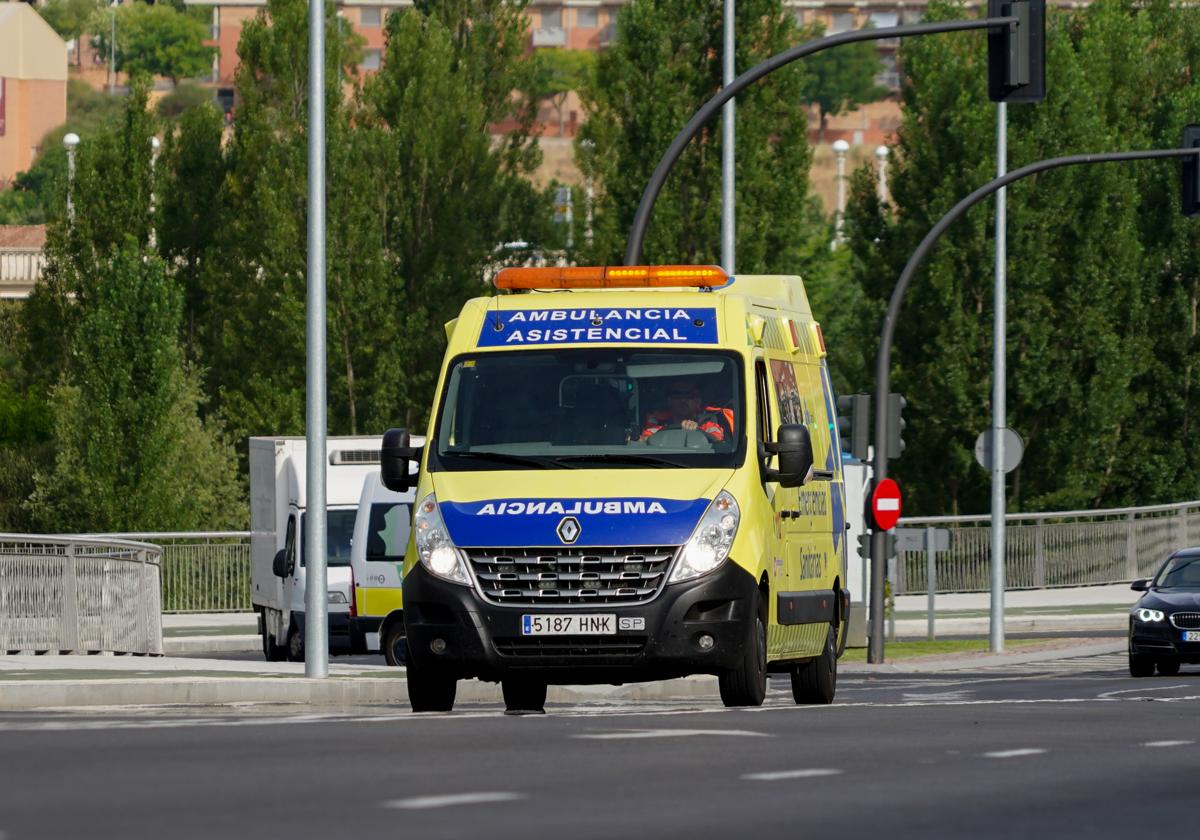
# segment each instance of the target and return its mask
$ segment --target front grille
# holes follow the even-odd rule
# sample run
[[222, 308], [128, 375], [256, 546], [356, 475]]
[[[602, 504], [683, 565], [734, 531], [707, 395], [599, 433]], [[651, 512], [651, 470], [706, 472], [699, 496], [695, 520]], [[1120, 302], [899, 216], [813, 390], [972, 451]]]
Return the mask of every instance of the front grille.
[[1171, 623], [1178, 629], [1200, 629], [1200, 613], [1194, 612], [1178, 612], [1173, 614], [1170, 618]]
[[636, 657], [642, 653], [646, 644], [646, 638], [614, 636], [581, 636], [565, 638], [530, 638], [498, 639], [493, 642], [499, 655], [525, 660], [564, 657], [606, 659]]
[[602, 548], [590, 547], [464, 549], [485, 600], [495, 604], [530, 606], [574, 605], [637, 604], [651, 600], [662, 587], [677, 547]]

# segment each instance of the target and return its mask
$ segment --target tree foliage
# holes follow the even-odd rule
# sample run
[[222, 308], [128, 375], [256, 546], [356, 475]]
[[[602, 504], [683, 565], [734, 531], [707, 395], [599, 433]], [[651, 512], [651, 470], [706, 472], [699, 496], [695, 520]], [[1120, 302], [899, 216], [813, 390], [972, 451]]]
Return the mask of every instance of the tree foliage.
[[570, 50], [558, 48], [538, 49], [534, 54], [535, 68], [534, 82], [530, 94], [536, 100], [549, 99], [557, 117], [559, 136], [564, 136], [564, 108], [568, 94], [582, 90], [589, 82], [595, 66], [596, 54], [587, 50]]
[[[806, 100], [818, 106], [820, 125], [819, 140], [823, 140], [828, 118], [881, 99], [889, 93], [888, 88], [875, 84], [875, 76], [883, 69], [875, 42], [865, 41], [842, 45], [818, 53], [805, 60], [805, 69], [809, 76], [805, 89]], [[804, 33], [804, 41], [824, 36], [824, 27], [818, 24]]]
[[[1191, 444], [1200, 412], [1196, 383], [1197, 355], [1196, 302], [1200, 297], [1200, 228], [1177, 213], [1178, 167], [1163, 162], [1062, 168], [1016, 183], [1008, 190], [1008, 423], [1026, 439], [1025, 460], [1010, 479], [1011, 506], [1025, 510], [1150, 503], [1193, 497], [1200, 480], [1200, 452]], [[1200, 111], [1200, 22], [1197, 11], [1159, 1], [1100, 0], [1083, 10], [1050, 14], [1047, 53], [1048, 95], [1044, 103], [1009, 108], [1009, 168], [1068, 153], [1175, 147], [1184, 123]], [[973, 462], [973, 439], [990, 424], [994, 204], [976, 207], [941, 238], [907, 294], [895, 341], [893, 388], [907, 394], [908, 448], [896, 468], [916, 513], [980, 512], [987, 508], [988, 475]], [[906, 260], [920, 238], [964, 195], [994, 177], [995, 108], [987, 99], [984, 36], [906, 40], [901, 58], [906, 71], [903, 120], [890, 180], [894, 208], [881, 207], [865, 171], [855, 178], [848, 225], [855, 257], [854, 277], [876, 317], [863, 319], [862, 329], [831, 337], [831, 346], [858, 341], [875, 346], [883, 306]], [[936, 17], [962, 16], [961, 6], [931, 7]], [[871, 378], [862, 368], [845, 376], [863, 388]]]
[[200, 390], [193, 372], [184, 365], [178, 345], [181, 309], [179, 292], [167, 274], [167, 266], [130, 236], [98, 266], [103, 279], [81, 317], [73, 339], [71, 368], [53, 391], [51, 400], [56, 445], [53, 469], [35, 476], [36, 490], [28, 504], [35, 522], [46, 532], [184, 530], [241, 525], [244, 521], [233, 453], [212, 427], [199, 421]]
[[[202, 75], [211, 69], [215, 48], [204, 46], [203, 41], [209, 37], [208, 30], [203, 22], [190, 15], [178, 11], [170, 4], [132, 3], [116, 10], [116, 70], [132, 75], [143, 74], [167, 77], [175, 84], [180, 79]], [[102, 54], [108, 55], [112, 48], [108, 11], [102, 9], [93, 18], [94, 42]]]
[[81, 53], [79, 49], [79, 40], [91, 21], [103, 4], [100, 0], [48, 0], [36, 9], [59, 36], [68, 41], [76, 40], [76, 63], [81, 62]]
[[[593, 83], [583, 93], [588, 120], [580, 133], [580, 165], [597, 187], [595, 248], [584, 258], [602, 263], [619, 262], [642, 191], [660, 157], [692, 113], [722, 88], [722, 5], [720, 0], [686, 3], [669, 0], [636, 0], [619, 11], [616, 43], [599, 57]], [[805, 75], [795, 64], [776, 73], [737, 98], [737, 268], [752, 272], [797, 268], [789, 253], [809, 222], [806, 199], [810, 152], [807, 142], [807, 117], [797, 104], [804, 101]], [[647, 231], [644, 257], [648, 262], [718, 263], [721, 204], [721, 150], [719, 120], [715, 120], [687, 147], [665, 184]], [[777, 0], [748, 0], [737, 5], [737, 70], [743, 71], [796, 42], [795, 22]]]

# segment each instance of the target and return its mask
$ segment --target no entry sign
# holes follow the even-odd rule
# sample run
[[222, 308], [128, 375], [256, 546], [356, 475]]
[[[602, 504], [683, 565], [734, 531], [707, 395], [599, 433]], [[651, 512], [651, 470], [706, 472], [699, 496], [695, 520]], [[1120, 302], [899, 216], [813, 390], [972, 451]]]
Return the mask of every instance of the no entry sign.
[[896, 482], [889, 478], [885, 478], [874, 486], [870, 499], [870, 510], [876, 528], [883, 530], [890, 530], [895, 526], [901, 514], [901, 494], [900, 489]]

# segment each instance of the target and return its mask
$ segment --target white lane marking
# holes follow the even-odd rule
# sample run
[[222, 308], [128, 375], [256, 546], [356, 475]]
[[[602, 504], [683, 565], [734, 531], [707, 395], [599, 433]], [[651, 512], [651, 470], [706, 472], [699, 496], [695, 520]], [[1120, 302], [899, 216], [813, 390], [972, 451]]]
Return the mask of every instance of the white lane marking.
[[400, 809], [426, 809], [511, 801], [520, 800], [525, 798], [524, 794], [512, 792], [477, 792], [436, 796], [416, 797], [404, 799], [384, 801], [381, 807]]
[[988, 752], [983, 754], [984, 757], [993, 758], [1011, 758], [1045, 754], [1048, 750], [1036, 748], [1026, 748], [1024, 749], [1015, 749], [1009, 750]]
[[909, 701], [959, 701], [968, 699], [973, 692], [969, 690], [954, 690], [953, 691], [922, 693], [911, 693], [905, 692], [901, 694], [902, 699]]
[[1108, 699], [1125, 694], [1140, 694], [1152, 691], [1163, 691], [1189, 687], [1187, 683], [1178, 685], [1164, 686], [1146, 686], [1133, 689], [1129, 689], [1106, 692], [1096, 695], [1102, 699]]
[[1147, 742], [1142, 745], [1145, 747], [1149, 747], [1153, 748], [1162, 747], [1170, 747], [1190, 745], [1195, 744], [1195, 741], [1189, 740], [1165, 740], [1163, 741], [1157, 741]]
[[808, 769], [745, 774], [740, 777], [745, 780], [760, 781], [770, 781], [831, 776], [843, 774], [843, 770], [827, 768], [812, 768]]
[[617, 732], [583, 734], [571, 736], [580, 739], [610, 740], [621, 739], [642, 739], [705, 736], [730, 736], [771, 737], [765, 733], [743, 730], [710, 730], [688, 729], [651, 729], [647, 730], [629, 730]]

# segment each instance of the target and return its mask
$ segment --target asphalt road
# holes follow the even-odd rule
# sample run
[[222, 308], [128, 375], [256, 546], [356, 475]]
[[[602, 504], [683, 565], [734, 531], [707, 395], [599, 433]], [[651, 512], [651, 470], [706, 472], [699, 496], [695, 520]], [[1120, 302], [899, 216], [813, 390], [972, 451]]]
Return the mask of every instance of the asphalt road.
[[954, 838], [1188, 836], [1196, 827], [1196, 775], [1200, 762], [1200, 669], [1186, 667], [1178, 677], [1135, 680], [1125, 675], [1123, 655], [1109, 655], [1040, 665], [949, 675], [844, 676], [833, 707], [796, 707], [780, 681], [761, 710], [723, 710], [715, 700], [650, 705], [552, 707], [546, 716], [509, 717], [492, 707], [465, 706], [450, 715], [414, 715], [396, 709], [360, 709], [310, 715], [280, 708], [0, 715], [0, 837], [5, 840], [32, 838], [233, 837], [589, 838], [794, 836]]

